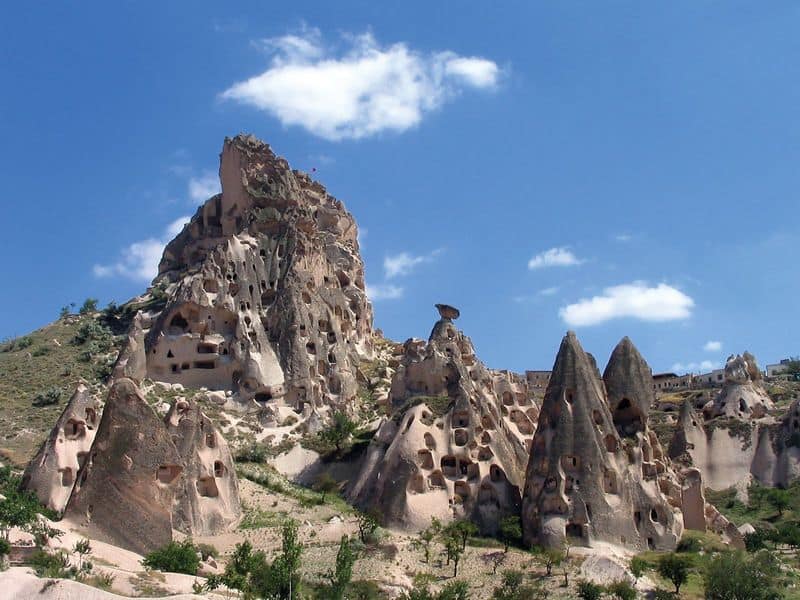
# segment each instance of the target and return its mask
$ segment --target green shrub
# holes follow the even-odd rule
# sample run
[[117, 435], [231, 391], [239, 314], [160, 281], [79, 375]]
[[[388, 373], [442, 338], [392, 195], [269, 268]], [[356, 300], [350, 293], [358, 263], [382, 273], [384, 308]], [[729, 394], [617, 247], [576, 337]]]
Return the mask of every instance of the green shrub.
[[201, 554], [202, 559], [205, 561], [210, 557], [217, 558], [219, 555], [219, 551], [211, 544], [201, 543], [197, 544], [196, 548]]
[[614, 598], [621, 600], [635, 600], [637, 596], [637, 592], [633, 585], [626, 580], [619, 580], [607, 586], [607, 592]]
[[165, 546], [148, 554], [141, 563], [147, 568], [171, 572], [195, 575], [199, 567], [200, 560], [197, 554], [198, 549], [194, 545], [190, 539], [183, 542], [171, 542]]
[[45, 391], [40, 392], [34, 396], [32, 403], [33, 406], [38, 407], [43, 407], [57, 405], [61, 400], [63, 392], [58, 388], [53, 387]]
[[753, 555], [748, 555], [742, 552], [721, 553], [712, 559], [707, 568], [704, 576], [705, 596], [706, 600], [724, 600], [740, 598], [750, 600], [775, 600], [782, 598], [780, 576], [780, 562], [769, 552], [763, 550]]
[[16, 341], [16, 348], [19, 350], [25, 349], [29, 347], [33, 344], [33, 340], [30, 336], [25, 336]]
[[699, 552], [702, 548], [701, 542], [698, 538], [694, 537], [683, 537], [679, 542], [677, 546], [676, 551], [680, 553], [686, 553]]
[[661, 576], [670, 581], [675, 585], [675, 593], [680, 594], [680, 586], [687, 582], [692, 562], [686, 557], [673, 553], [662, 556], [658, 565], [658, 572]]
[[94, 298], [87, 298], [84, 302], [79, 310], [79, 315], [86, 315], [97, 311], [98, 300]]
[[52, 578], [70, 578], [74, 573], [70, 571], [69, 564], [69, 559], [65, 551], [61, 550], [52, 554], [43, 550], [39, 549], [30, 558], [29, 563], [38, 576]]
[[602, 597], [603, 589], [601, 586], [589, 581], [580, 581], [578, 584], [578, 597], [584, 600], [598, 600]]
[[33, 353], [31, 353], [33, 357], [40, 357], [48, 354], [51, 352], [51, 348], [47, 346], [40, 346], [31, 352]]
[[3, 556], [9, 554], [11, 547], [9, 542], [3, 538], [0, 538], [0, 556]]

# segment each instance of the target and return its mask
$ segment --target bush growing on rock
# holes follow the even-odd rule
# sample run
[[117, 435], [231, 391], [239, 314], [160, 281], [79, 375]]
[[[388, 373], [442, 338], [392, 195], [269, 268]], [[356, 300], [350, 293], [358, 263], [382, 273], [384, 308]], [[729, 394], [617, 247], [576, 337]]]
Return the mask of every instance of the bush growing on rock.
[[780, 574], [781, 568], [779, 562], [772, 553], [763, 550], [753, 555], [748, 555], [742, 552], [728, 552], [719, 554], [711, 560], [704, 575], [705, 595], [706, 600], [777, 600], [783, 597], [781, 590]]

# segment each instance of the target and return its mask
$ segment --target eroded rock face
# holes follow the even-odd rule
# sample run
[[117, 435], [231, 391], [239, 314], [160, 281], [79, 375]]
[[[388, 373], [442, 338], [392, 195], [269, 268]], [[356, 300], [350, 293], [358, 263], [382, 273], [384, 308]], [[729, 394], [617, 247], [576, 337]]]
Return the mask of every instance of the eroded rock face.
[[[560, 548], [568, 539], [570, 544], [591, 546], [594, 542], [606, 542], [637, 550], [651, 549], [674, 550], [683, 528], [680, 507], [680, 488], [669, 481], [670, 476], [656, 436], [647, 429], [645, 390], [650, 387], [650, 371], [629, 340], [623, 340], [614, 352], [606, 372], [616, 395], [607, 400], [604, 384], [593, 359], [582, 348], [573, 332], [569, 332], [562, 341], [542, 406], [527, 468], [522, 511], [524, 542]], [[672, 501], [662, 493], [661, 487], [676, 489]], [[617, 424], [609, 406], [609, 399], [613, 402]]]
[[538, 415], [538, 408], [529, 396], [524, 378], [513, 373], [490, 371], [476, 356], [472, 342], [451, 323], [459, 311], [446, 305], [437, 305], [442, 319], [435, 324], [428, 341], [409, 339], [404, 346], [404, 352], [392, 381], [390, 399], [396, 411], [380, 428], [368, 451], [360, 474], [349, 491], [350, 499], [360, 506], [378, 508], [389, 524], [409, 529], [419, 529], [428, 526], [432, 516], [447, 520], [464, 516], [474, 519], [485, 532], [494, 532], [503, 516], [518, 513], [528, 447]]
[[754, 356], [747, 351], [742, 355], [730, 356], [726, 362], [724, 384], [709, 410], [705, 411], [710, 418], [721, 416], [743, 419], [756, 419], [765, 416], [768, 410], [774, 408], [774, 404], [764, 389], [762, 382], [762, 376]]
[[341, 203], [303, 173], [291, 170], [285, 160], [276, 156], [267, 145], [248, 135], [225, 140], [221, 156], [220, 177], [223, 191], [206, 202], [179, 235], [166, 247], [159, 269], [158, 283], [169, 282], [166, 308], [154, 317], [146, 335], [146, 373], [151, 379], [190, 386], [233, 391], [233, 399], [242, 407], [266, 406], [280, 399], [302, 412], [303, 405], [344, 407], [355, 398], [357, 389], [355, 375], [358, 358], [371, 352], [372, 309], [365, 293], [363, 265], [359, 254], [356, 223]]
[[193, 400], [178, 400], [172, 406], [165, 419], [166, 426], [182, 460], [183, 469], [175, 500], [173, 515], [173, 526], [184, 533], [197, 535], [215, 535], [226, 531], [239, 520], [241, 513], [238, 486], [233, 461], [225, 439]]
[[172, 513], [173, 503], [183, 468], [181, 459], [166, 428], [142, 396], [134, 382], [129, 379], [119, 379], [114, 382], [109, 392], [101, 421], [88, 459], [79, 472], [77, 481], [66, 508], [66, 515], [86, 526], [91, 537], [143, 554], [162, 546], [172, 540]]
[[776, 444], [777, 456], [775, 472], [775, 484], [785, 487], [800, 476], [800, 396], [792, 402], [782, 421], [777, 437]]
[[99, 408], [84, 384], [79, 384], [50, 434], [36, 455], [27, 466], [22, 481], [23, 487], [35, 493], [42, 503], [51, 509], [60, 512], [64, 510], [75, 483], [78, 471], [88, 455], [91, 446], [94, 439], [99, 421]]

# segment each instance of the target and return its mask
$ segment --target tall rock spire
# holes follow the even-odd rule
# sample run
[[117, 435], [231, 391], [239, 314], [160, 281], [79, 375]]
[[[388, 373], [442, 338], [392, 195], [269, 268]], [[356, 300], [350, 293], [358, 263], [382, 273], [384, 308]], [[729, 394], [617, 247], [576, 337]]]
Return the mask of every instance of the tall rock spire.
[[[542, 406], [527, 469], [522, 514], [525, 543], [560, 547], [566, 542], [577, 545], [591, 545], [596, 542], [612, 543], [634, 549], [673, 549], [679, 539], [682, 528], [679, 510], [671, 506], [659, 489], [657, 478], [664, 465], [653, 458], [650, 437], [638, 432], [632, 440], [620, 437], [607, 401], [604, 386], [593, 360], [583, 349], [574, 333], [568, 332], [561, 344]], [[621, 352], [609, 374], [628, 369], [621, 355], [636, 356], [631, 351]], [[642, 417], [642, 428], [646, 428], [646, 419]]]

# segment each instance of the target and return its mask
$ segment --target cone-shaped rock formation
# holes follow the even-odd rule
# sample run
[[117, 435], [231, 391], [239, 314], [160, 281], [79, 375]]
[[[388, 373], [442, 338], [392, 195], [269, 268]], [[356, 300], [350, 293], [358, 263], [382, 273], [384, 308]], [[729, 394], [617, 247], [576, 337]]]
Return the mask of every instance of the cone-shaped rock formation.
[[774, 404], [763, 387], [762, 376], [754, 356], [747, 351], [742, 355], [730, 356], [726, 362], [723, 387], [714, 400], [710, 410], [705, 411], [709, 417], [725, 416], [740, 419], [751, 419], [764, 417], [768, 410], [774, 408]]
[[166, 544], [172, 539], [172, 506], [183, 469], [182, 462], [166, 428], [144, 399], [133, 381], [125, 378], [114, 381], [109, 393], [98, 430], [88, 459], [81, 469], [75, 487], [67, 505], [66, 514], [86, 526], [92, 538], [115, 544], [140, 553], [146, 553]]
[[[655, 437], [647, 429], [644, 390], [649, 387], [648, 379], [625, 382], [625, 377], [641, 379], [650, 371], [629, 340], [623, 340], [614, 352], [607, 373], [615, 390], [614, 406], [620, 427], [628, 437], [620, 437], [607, 401], [604, 385], [593, 359], [581, 347], [574, 333], [570, 332], [562, 340], [542, 406], [527, 469], [522, 515], [525, 542], [560, 548], [566, 541], [576, 545], [591, 545], [596, 542], [606, 542], [638, 550], [649, 548], [668, 550], [674, 548], [682, 532], [682, 521], [679, 509], [663, 494], [659, 484], [659, 474], [667, 471]], [[623, 398], [630, 402], [621, 407]]]
[[35, 456], [28, 465], [23, 475], [22, 484], [24, 488], [35, 493], [42, 503], [51, 509], [60, 512], [64, 510], [75, 483], [78, 472], [88, 454], [96, 433], [99, 420], [97, 405], [85, 385], [79, 384], [51, 432]]

